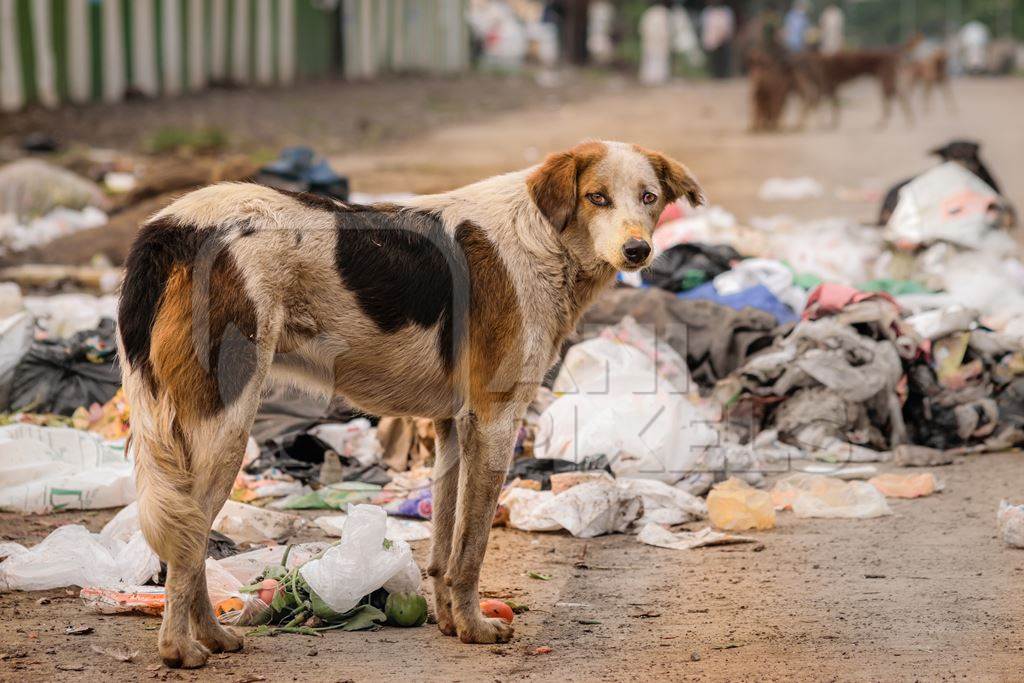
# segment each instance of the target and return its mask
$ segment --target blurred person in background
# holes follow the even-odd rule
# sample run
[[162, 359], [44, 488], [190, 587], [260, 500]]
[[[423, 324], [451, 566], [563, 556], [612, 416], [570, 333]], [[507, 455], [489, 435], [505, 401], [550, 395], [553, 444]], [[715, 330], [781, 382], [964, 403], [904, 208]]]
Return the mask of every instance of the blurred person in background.
[[823, 10], [819, 21], [820, 33], [820, 51], [824, 54], [835, 54], [842, 50], [844, 45], [845, 17], [841, 8], [835, 4], [831, 4]]
[[964, 25], [958, 33], [962, 67], [966, 73], [974, 75], [985, 73], [988, 65], [987, 52], [991, 36], [988, 27], [984, 24], [975, 20]]
[[731, 61], [732, 43], [735, 36], [736, 26], [735, 16], [732, 9], [721, 0], [712, 0], [701, 15], [701, 41], [704, 49], [708, 56], [710, 74], [715, 78], [721, 79], [728, 78], [731, 74]]
[[796, 0], [785, 16], [783, 26], [783, 41], [787, 49], [793, 53], [799, 53], [804, 51], [807, 45], [807, 33], [811, 24], [808, 12], [809, 4], [807, 0]]
[[614, 57], [614, 44], [612, 33], [615, 15], [615, 8], [610, 0], [594, 0], [590, 5], [588, 10], [587, 45], [588, 54], [593, 63], [600, 66], [605, 66], [611, 63]]
[[670, 52], [671, 48], [670, 33], [670, 17], [667, 2], [654, 2], [641, 16], [639, 24], [639, 31], [641, 42], [641, 60], [639, 78], [642, 83], [650, 85], [666, 83], [670, 76]]
[[670, 14], [672, 41], [672, 48], [675, 53], [683, 56], [689, 66], [695, 68], [702, 68], [705, 62], [704, 54], [701, 50], [694, 25], [686, 8], [682, 2], [677, 2], [671, 6]]

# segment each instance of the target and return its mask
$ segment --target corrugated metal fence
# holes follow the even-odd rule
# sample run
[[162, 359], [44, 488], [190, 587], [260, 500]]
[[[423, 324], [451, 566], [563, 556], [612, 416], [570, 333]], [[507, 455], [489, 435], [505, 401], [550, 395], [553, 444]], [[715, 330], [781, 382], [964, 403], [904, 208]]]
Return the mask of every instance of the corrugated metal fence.
[[260, 85], [287, 84], [295, 80], [337, 74], [352, 78], [372, 77], [387, 71], [457, 72], [469, 66], [468, 31], [464, 20], [466, 0], [153, 0], [0, 0], [0, 110], [14, 111], [34, 102], [50, 108], [65, 102], [119, 101], [131, 92], [151, 97], [200, 91], [212, 84]]

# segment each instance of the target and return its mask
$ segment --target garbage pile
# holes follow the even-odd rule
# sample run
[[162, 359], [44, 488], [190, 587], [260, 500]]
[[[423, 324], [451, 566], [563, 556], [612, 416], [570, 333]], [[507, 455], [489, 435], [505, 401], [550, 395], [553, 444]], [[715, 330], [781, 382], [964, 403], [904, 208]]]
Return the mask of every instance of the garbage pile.
[[[1024, 443], [1024, 268], [1010, 233], [1016, 214], [1003, 196], [963, 163], [948, 161], [902, 184], [884, 226], [871, 228], [836, 218], [800, 223], [781, 216], [742, 224], [723, 208], [668, 207], [654, 236], [657, 259], [649, 272], [623, 276], [587, 312], [519, 425], [514, 458], [493, 524], [535, 533], [563, 531], [580, 538], [623, 532], [650, 546], [678, 551], [747, 541], [776, 526], [780, 517], [869, 519], [893, 514], [892, 501], [938, 494], [945, 486], [935, 469], [976, 452], [1007, 449]], [[434, 425], [420, 418], [359, 415], [341, 400], [321, 401], [282, 388], [264, 398], [228, 502], [213, 523], [206, 573], [211, 603], [223, 623], [249, 626], [264, 635], [421, 624], [426, 615], [410, 545], [430, 538]], [[0, 400], [7, 424], [0, 429], [0, 509], [28, 513], [124, 507], [98, 535], [78, 525], [60, 527], [35, 547], [0, 543], [0, 591], [79, 585], [83, 602], [102, 613], [162, 612], [161, 564], [139, 532], [130, 465], [123, 452], [131, 415], [119, 386], [112, 340], [114, 297], [79, 293], [23, 297], [16, 285], [1, 285], [0, 295]], [[305, 151], [292, 149], [261, 171], [265, 181], [345, 196], [348, 186]], [[161, 182], [140, 175], [127, 194], [144, 204], [198, 178], [168, 171]], [[1024, 546], [1024, 507], [1004, 500], [997, 513], [1000, 537], [1009, 545]], [[796, 189], [776, 181], [764, 194], [785, 199], [822, 192], [804, 179]], [[96, 194], [84, 193], [74, 200], [91, 207]], [[26, 191], [19, 205], [43, 206]], [[341, 540], [293, 543], [298, 536]], [[202, 174], [225, 170], [207, 163]]]

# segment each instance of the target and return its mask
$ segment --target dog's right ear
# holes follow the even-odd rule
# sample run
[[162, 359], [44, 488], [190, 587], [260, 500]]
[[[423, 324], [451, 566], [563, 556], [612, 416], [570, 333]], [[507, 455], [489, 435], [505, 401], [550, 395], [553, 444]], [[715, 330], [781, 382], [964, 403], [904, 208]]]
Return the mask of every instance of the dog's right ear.
[[559, 233], [566, 228], [574, 216], [577, 203], [577, 161], [572, 151], [550, 154], [541, 165], [527, 177], [527, 184], [531, 197], [544, 216]]

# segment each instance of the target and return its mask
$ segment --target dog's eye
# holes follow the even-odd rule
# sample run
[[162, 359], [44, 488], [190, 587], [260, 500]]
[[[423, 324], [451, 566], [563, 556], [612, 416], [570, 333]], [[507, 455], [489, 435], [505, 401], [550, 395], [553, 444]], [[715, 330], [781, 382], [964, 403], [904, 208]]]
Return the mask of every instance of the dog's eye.
[[654, 194], [650, 192], [644, 192], [641, 199], [643, 204], [648, 205], [655, 203], [657, 201], [658, 197]]
[[586, 196], [589, 201], [596, 206], [607, 206], [611, 203], [608, 197], [601, 193], [590, 193], [586, 195]]

